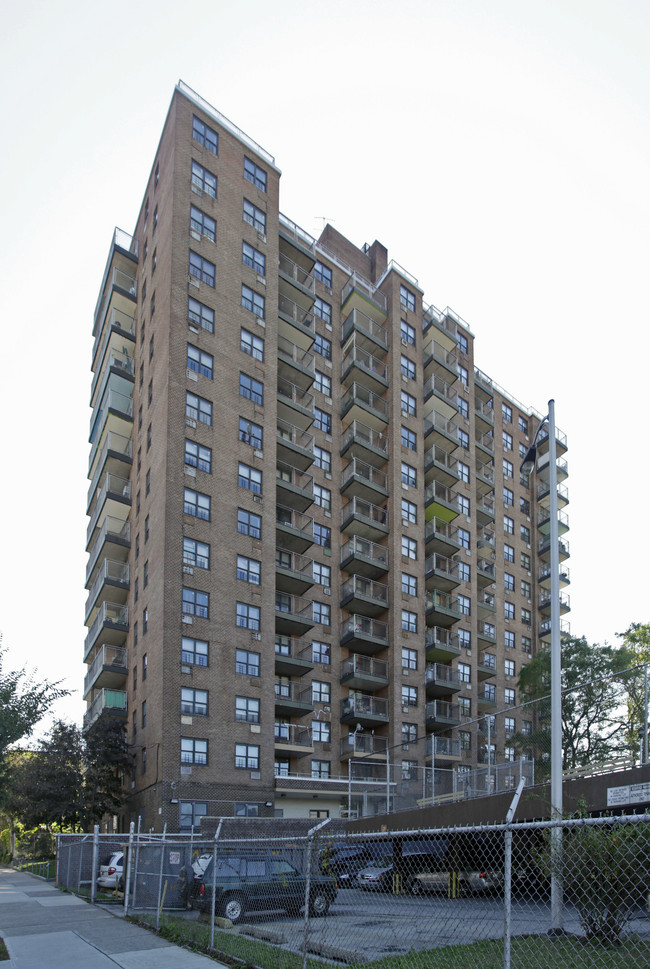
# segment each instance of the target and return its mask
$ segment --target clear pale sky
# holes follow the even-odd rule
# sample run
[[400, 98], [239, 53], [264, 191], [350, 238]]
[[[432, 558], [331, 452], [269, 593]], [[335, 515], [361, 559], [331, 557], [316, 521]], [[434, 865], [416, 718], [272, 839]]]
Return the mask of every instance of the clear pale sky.
[[633, 621], [648, 621], [648, 454], [647, 427], [650, 125], [650, 4], [643, 0], [353, 0], [250, 2], [220, 0], [116, 2], [108, 6], [69, 0], [17, 0], [4, 6], [0, 54], [3, 149], [0, 155], [1, 268], [0, 427], [0, 622], [10, 666], [26, 665], [77, 690], [55, 713], [76, 721], [82, 716], [86, 501], [92, 315], [113, 228], [132, 230], [174, 85], [180, 77], [272, 154], [283, 173], [281, 210], [316, 236], [326, 219], [359, 246], [378, 237], [392, 257], [418, 278], [428, 302], [457, 311], [475, 332], [477, 365], [526, 404], [545, 414], [548, 397], [556, 399], [557, 423], [569, 437], [572, 633], [609, 643]]

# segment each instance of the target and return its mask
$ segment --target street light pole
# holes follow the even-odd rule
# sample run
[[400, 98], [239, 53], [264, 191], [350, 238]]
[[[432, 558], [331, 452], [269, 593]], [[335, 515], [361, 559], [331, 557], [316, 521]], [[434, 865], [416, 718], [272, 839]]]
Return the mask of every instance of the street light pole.
[[[548, 404], [550, 512], [551, 618], [551, 820], [558, 821], [563, 817], [562, 768], [562, 704], [559, 563], [559, 547], [557, 469], [555, 403], [552, 398]], [[561, 876], [562, 827], [551, 828], [552, 875], [551, 882], [551, 932], [556, 935], [563, 932], [563, 890]]]

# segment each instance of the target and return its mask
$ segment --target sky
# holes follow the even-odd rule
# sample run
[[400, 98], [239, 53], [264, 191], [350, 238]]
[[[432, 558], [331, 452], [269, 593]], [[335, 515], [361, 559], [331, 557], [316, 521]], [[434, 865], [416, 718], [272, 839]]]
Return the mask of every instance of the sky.
[[71, 0], [15, 0], [4, 6], [0, 48], [0, 109], [4, 128], [0, 165], [0, 415], [0, 623], [8, 668], [26, 667], [75, 691], [55, 707], [56, 716], [80, 722], [82, 714], [86, 501], [92, 316], [114, 226], [132, 231], [173, 90], [179, 77], [276, 157], [281, 171], [281, 211], [315, 236], [327, 220], [357, 245], [380, 239], [393, 259], [417, 277], [429, 303], [455, 309], [475, 333], [477, 365], [518, 399], [545, 415], [549, 398], [555, 398], [557, 424], [569, 437], [571, 632], [604, 644], [635, 622], [649, 622], [646, 556], [650, 535], [645, 492], [650, 464], [647, 440], [648, 287], [650, 204], [650, 3], [638, 0], [297, 0], [196, 0], [189, 6], [169, 0], [117, 0], [109, 6]]

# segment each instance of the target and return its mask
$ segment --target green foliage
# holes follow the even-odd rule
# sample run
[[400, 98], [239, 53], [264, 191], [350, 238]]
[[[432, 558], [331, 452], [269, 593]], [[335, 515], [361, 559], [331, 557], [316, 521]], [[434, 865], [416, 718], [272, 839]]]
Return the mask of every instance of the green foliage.
[[627, 658], [627, 666], [632, 670], [626, 677], [628, 694], [627, 698], [628, 724], [627, 734], [628, 742], [632, 750], [637, 750], [639, 742], [639, 732], [643, 727], [645, 716], [645, 664], [650, 663], [650, 624], [633, 623], [624, 633], [616, 634], [621, 641], [621, 647]]

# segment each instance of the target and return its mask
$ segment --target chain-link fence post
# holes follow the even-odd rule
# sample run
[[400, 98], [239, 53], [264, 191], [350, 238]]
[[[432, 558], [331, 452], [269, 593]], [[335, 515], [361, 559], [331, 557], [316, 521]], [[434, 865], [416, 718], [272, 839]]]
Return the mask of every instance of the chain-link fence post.
[[165, 854], [165, 842], [167, 822], [164, 823], [160, 849], [160, 859], [158, 883], [156, 922], [156, 931], [159, 931], [160, 919], [160, 914], [162, 906], [162, 890], [163, 870]]
[[525, 782], [525, 777], [520, 777], [517, 788], [506, 817], [506, 829], [504, 833], [504, 969], [510, 969], [511, 961], [511, 936], [512, 926], [511, 922], [512, 908], [512, 844], [513, 834], [510, 826], [513, 820]]
[[303, 933], [302, 952], [302, 969], [306, 969], [310, 908], [311, 882], [312, 853], [315, 834], [322, 828], [330, 823], [331, 818], [326, 818], [314, 827], [309, 830], [307, 834], [307, 853], [305, 877], [305, 888]]
[[212, 879], [211, 916], [210, 941], [210, 949], [214, 950], [214, 929], [216, 909], [216, 878], [217, 856], [217, 844], [224, 819], [220, 819], [215, 834], [213, 847], [212, 868]]
[[[131, 821], [129, 831], [129, 840], [126, 853], [126, 857], [123, 860], [124, 896], [124, 905], [125, 917], [128, 913], [129, 905], [129, 896], [131, 876], [131, 862], [133, 845], [134, 829], [134, 822]], [[135, 905], [135, 889], [134, 891], [134, 907]], [[124, 872], [124, 867], [127, 870]]]
[[98, 862], [99, 840], [99, 825], [95, 823], [93, 833], [93, 846], [91, 872], [91, 904], [95, 904], [96, 900], [97, 888]]

